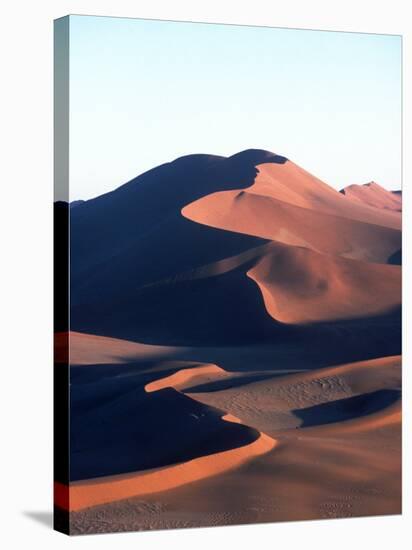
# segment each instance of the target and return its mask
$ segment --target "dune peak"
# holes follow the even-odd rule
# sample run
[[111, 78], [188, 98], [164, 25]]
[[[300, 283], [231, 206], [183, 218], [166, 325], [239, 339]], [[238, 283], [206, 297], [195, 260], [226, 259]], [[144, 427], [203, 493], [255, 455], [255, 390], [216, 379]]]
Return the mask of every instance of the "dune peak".
[[251, 148], [237, 153], [229, 157], [229, 160], [234, 161], [239, 161], [244, 162], [251, 163], [255, 165], [266, 163], [271, 163], [282, 164], [286, 163], [288, 159], [284, 156], [273, 153], [273, 152], [261, 149], [253, 149]]

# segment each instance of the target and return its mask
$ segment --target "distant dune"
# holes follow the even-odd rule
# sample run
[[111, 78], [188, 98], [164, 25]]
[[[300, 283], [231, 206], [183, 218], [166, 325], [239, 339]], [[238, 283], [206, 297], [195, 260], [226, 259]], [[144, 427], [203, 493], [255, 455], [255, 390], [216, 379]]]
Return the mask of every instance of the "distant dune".
[[66, 333], [56, 333], [54, 338], [55, 352], [55, 361], [59, 363], [65, 361], [67, 357], [67, 342], [69, 342], [70, 356], [70, 364], [74, 366], [85, 364], [88, 365], [92, 363], [101, 364], [112, 364], [129, 362], [136, 358], [155, 358], [159, 359], [163, 356], [169, 356], [172, 350], [166, 346], [153, 346], [111, 338], [106, 338], [94, 335], [71, 332], [68, 339]]
[[400, 513], [401, 506], [400, 459], [401, 395], [401, 193], [390, 192], [375, 183], [348, 187], [338, 192], [285, 157], [267, 151], [251, 149], [226, 158], [212, 155], [190, 155], [152, 169], [111, 192], [70, 208], [71, 267], [71, 332], [60, 324], [55, 339], [56, 370], [70, 357], [71, 434], [70, 488], [56, 478], [56, 491], [61, 507], [70, 508], [72, 533], [117, 531]]
[[392, 192], [388, 191], [374, 181], [363, 185], [351, 185], [345, 188], [340, 192], [352, 200], [380, 209], [398, 212], [401, 212], [402, 208], [402, 203], [401, 192]]

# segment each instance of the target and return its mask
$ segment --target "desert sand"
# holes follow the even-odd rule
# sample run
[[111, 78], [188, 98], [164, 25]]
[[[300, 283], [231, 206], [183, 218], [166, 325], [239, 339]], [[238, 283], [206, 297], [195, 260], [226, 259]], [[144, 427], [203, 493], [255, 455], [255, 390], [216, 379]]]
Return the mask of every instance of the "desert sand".
[[390, 192], [374, 181], [369, 183], [362, 185], [353, 184], [341, 190], [341, 193], [353, 200], [375, 207], [382, 209], [385, 209], [397, 212], [401, 212], [402, 208], [402, 198], [399, 192]]
[[194, 154], [153, 169], [109, 194], [78, 204], [71, 211], [71, 332], [56, 334], [56, 370], [70, 357], [71, 430], [70, 487], [56, 479], [56, 506], [69, 510], [72, 534], [391, 514], [401, 512], [401, 251], [401, 196], [374, 184], [347, 187], [341, 194], [286, 158], [266, 151], [248, 150], [228, 158]]

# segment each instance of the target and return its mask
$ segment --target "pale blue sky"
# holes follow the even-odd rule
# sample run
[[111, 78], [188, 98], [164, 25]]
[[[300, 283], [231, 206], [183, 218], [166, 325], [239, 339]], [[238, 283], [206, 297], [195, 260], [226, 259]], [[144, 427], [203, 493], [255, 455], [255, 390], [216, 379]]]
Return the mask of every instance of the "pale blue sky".
[[70, 200], [91, 198], [113, 189], [152, 167], [186, 154], [199, 153], [230, 155], [248, 148], [263, 148], [285, 156], [338, 189], [352, 183], [363, 183], [374, 180], [391, 189], [399, 189], [401, 184], [401, 38], [397, 36], [330, 32], [83, 16], [70, 16]]

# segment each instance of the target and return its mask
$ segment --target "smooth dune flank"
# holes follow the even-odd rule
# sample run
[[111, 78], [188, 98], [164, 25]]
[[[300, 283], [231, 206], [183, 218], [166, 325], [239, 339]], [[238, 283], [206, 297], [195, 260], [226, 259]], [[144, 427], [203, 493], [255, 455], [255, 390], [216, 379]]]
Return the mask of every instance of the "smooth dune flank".
[[[349, 202], [346, 197], [292, 162], [288, 161], [283, 164], [257, 164], [257, 174], [251, 186], [243, 190], [243, 194], [269, 198], [291, 205], [314, 211], [320, 214], [329, 214], [342, 217], [347, 219], [396, 229], [400, 229], [401, 223], [399, 215], [395, 212], [378, 210], [373, 206], [361, 201], [357, 202], [353, 201]], [[202, 216], [207, 209], [207, 203], [216, 197], [212, 195], [198, 200], [196, 204], [187, 205], [183, 210], [183, 215], [202, 224]], [[242, 192], [241, 188], [234, 191], [221, 191], [229, 197], [234, 197]], [[214, 215], [213, 208], [210, 216]]]
[[286, 323], [302, 323], [362, 317], [366, 315], [376, 315], [400, 306], [401, 301], [400, 284], [400, 271], [396, 266], [380, 265], [318, 254], [305, 248], [278, 246], [274, 244], [270, 249], [247, 274], [252, 279], [257, 283], [262, 292], [266, 308], [273, 318]]
[[182, 215], [195, 222], [218, 228], [272, 240], [296, 246], [302, 246], [319, 252], [380, 263], [385, 263], [391, 255], [401, 248], [400, 217], [397, 212], [381, 210], [359, 201], [351, 202], [343, 195], [288, 161], [282, 165], [265, 164], [257, 166], [258, 174], [250, 188], [213, 193], [182, 208]]
[[[257, 456], [267, 453], [275, 447], [276, 441], [262, 433], [257, 440], [246, 446], [208, 456], [200, 457], [188, 462], [164, 468], [160, 470], [144, 473], [128, 474], [111, 478], [106, 478], [96, 481], [73, 483], [70, 487], [70, 510], [75, 511], [94, 506], [124, 499], [162, 492], [217, 475], [237, 467]], [[225, 417], [228, 422], [229, 417]]]
[[397, 194], [388, 191], [380, 185], [375, 182], [371, 182], [363, 185], [358, 185], [354, 184], [346, 187], [340, 192], [350, 199], [373, 207], [397, 212], [401, 212], [402, 208], [402, 198]]
[[[87, 365], [93, 362], [100, 364], [107, 364], [122, 363], [133, 360], [135, 358], [169, 356], [171, 349], [165, 346], [153, 346], [95, 335], [70, 332], [69, 337], [70, 365]], [[67, 336], [63, 333], [55, 333], [55, 354], [57, 362], [64, 362], [67, 352]]]
[[190, 384], [192, 385], [202, 383], [206, 383], [211, 379], [215, 380], [229, 376], [223, 369], [215, 365], [204, 365], [193, 368], [183, 369], [178, 371], [171, 375], [152, 382], [146, 385], [145, 388], [146, 392], [158, 391], [167, 387], [172, 387], [176, 389], [183, 389]]
[[55, 368], [60, 374], [70, 361], [70, 483], [55, 479], [56, 506], [70, 511], [70, 531], [75, 534], [392, 514], [401, 512], [401, 418], [402, 380], [401, 357], [401, 193], [393, 193], [374, 183], [348, 186], [340, 193], [284, 156], [253, 148], [228, 157], [198, 154], [185, 156], [150, 170], [112, 192], [82, 203], [71, 209], [71, 331], [55, 334]]
[[[228, 470], [236, 468], [255, 457], [268, 452], [276, 446], [276, 441], [272, 438], [263, 433], [259, 433], [258, 437], [249, 444], [239, 446], [232, 449], [203, 456], [178, 464], [142, 472], [135, 472], [127, 474], [114, 476], [105, 476], [89, 481], [80, 481], [70, 484], [68, 498], [61, 483], [56, 485], [55, 492], [59, 505], [71, 511], [78, 511], [82, 509], [111, 502], [165, 491], [220, 474]], [[212, 374], [214, 380], [221, 378], [227, 373], [215, 365], [201, 365], [196, 368], [179, 370], [172, 375], [152, 382], [145, 386], [145, 391], [149, 393], [159, 391], [169, 387], [176, 389], [183, 387], [189, 382], [206, 382]], [[230, 414], [224, 414], [220, 420], [231, 423], [242, 424], [239, 419]]]

